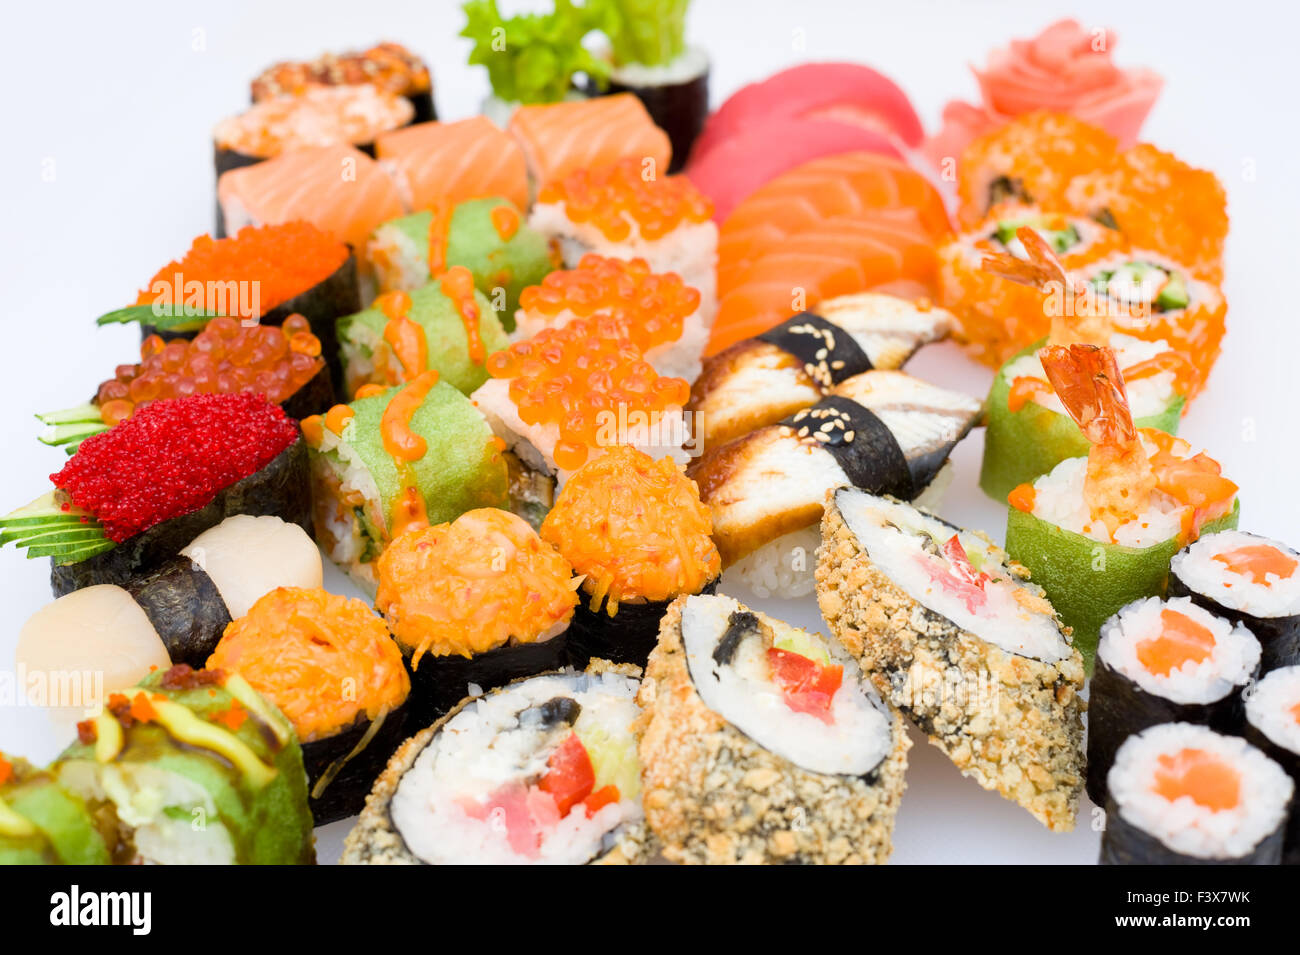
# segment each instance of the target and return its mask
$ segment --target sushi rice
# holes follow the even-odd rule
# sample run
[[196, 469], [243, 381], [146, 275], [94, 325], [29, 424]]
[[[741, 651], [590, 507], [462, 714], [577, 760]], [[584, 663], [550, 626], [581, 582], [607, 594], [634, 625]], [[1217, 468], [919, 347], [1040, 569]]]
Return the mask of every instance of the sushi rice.
[[1284, 544], [1246, 532], [1228, 530], [1204, 536], [1174, 557], [1171, 563], [1171, 573], [1193, 592], [1205, 596], [1226, 608], [1256, 617], [1267, 618], [1285, 617], [1300, 614], [1300, 574], [1293, 569], [1289, 576], [1284, 577], [1272, 572], [1265, 574], [1263, 580], [1235, 572], [1217, 557], [1226, 552], [1241, 548], [1265, 546], [1273, 548], [1285, 557], [1300, 563], [1300, 555]]
[[[1164, 412], [1175, 398], [1175, 376], [1170, 370], [1124, 382], [1132, 414], [1135, 419], [1155, 416]], [[1117, 362], [1122, 371], [1172, 350], [1165, 340], [1143, 341], [1128, 335], [1117, 333], [1110, 337], [1109, 344], [1115, 352]], [[1007, 364], [1000, 373], [1009, 383], [1019, 377], [1031, 377], [1046, 381], [1047, 377], [1038, 355], [1031, 352]], [[1031, 400], [1050, 411], [1065, 415], [1067, 411], [1053, 391], [1033, 395]]]
[[1300, 755], [1300, 718], [1296, 715], [1300, 707], [1300, 666], [1290, 666], [1275, 670], [1265, 675], [1246, 695], [1245, 711], [1248, 722], [1278, 747], [1291, 753]]

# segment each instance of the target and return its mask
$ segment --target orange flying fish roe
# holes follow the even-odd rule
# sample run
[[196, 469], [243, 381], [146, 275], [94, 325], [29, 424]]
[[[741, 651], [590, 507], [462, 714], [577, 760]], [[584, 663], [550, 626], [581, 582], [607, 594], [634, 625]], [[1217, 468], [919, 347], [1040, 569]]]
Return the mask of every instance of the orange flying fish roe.
[[1237, 770], [1214, 754], [1203, 750], [1183, 749], [1176, 753], [1159, 755], [1154, 774], [1154, 792], [1172, 802], [1183, 797], [1189, 797], [1198, 805], [1217, 812], [1234, 808], [1239, 804], [1241, 779]]
[[631, 224], [635, 223], [642, 238], [652, 240], [660, 239], [684, 223], [701, 223], [710, 220], [714, 212], [711, 201], [684, 176], [644, 178], [641, 160], [628, 158], [614, 164], [581, 170], [543, 186], [537, 200], [542, 203], [564, 203], [566, 216], [574, 223], [591, 223], [610, 241], [621, 242], [631, 237]]
[[519, 517], [499, 509], [485, 508], [468, 511], [453, 522], [413, 529], [395, 539], [377, 559], [378, 586], [376, 604], [386, 618], [398, 642], [412, 653], [412, 665], [417, 667], [422, 655], [471, 657], [511, 643], [535, 643], [556, 634], [568, 622], [577, 603], [577, 582], [567, 561]]
[[329, 234], [304, 221], [293, 221], [277, 225], [247, 226], [233, 236], [219, 240], [205, 234], [196, 238], [183, 258], [164, 266], [138, 295], [136, 304], [194, 304], [189, 291], [200, 289], [203, 309], [228, 314], [238, 311], [231, 303], [251, 305], [255, 288], [258, 314], [238, 314], [239, 318], [256, 318], [325, 280], [342, 266], [349, 256], [348, 248]]
[[613, 421], [633, 421], [633, 414], [651, 415], [684, 406], [690, 395], [689, 384], [681, 378], [660, 377], [634, 342], [622, 335], [623, 329], [618, 320], [605, 316], [576, 320], [561, 328], [546, 328], [532, 338], [489, 356], [485, 367], [493, 378], [511, 379], [508, 394], [526, 425], [555, 425], [561, 434], [553, 452], [556, 464], [565, 471], [582, 467], [592, 452], [612, 439], [604, 434]]
[[164, 345], [158, 336], [151, 336], [141, 345], [141, 362], [118, 366], [113, 377], [100, 384], [96, 397], [103, 421], [112, 427], [154, 401], [200, 394], [262, 393], [272, 403], [284, 403], [323, 369], [320, 344], [304, 317], [296, 314], [287, 317], [282, 326], [258, 325], [247, 326], [230, 317], [214, 318], [192, 341], [176, 340]]
[[584, 587], [595, 610], [605, 601], [608, 615], [616, 614], [619, 603], [638, 600], [661, 601], [699, 592], [722, 571], [720, 554], [712, 539], [711, 511], [701, 502], [698, 488], [671, 458], [656, 460], [633, 448], [615, 447], [577, 471], [565, 484], [541, 527], [541, 537], [558, 548], [579, 574], [585, 575]]
[[361, 600], [343, 597], [315, 588], [280, 587], [261, 597], [245, 615], [231, 623], [205, 666], [239, 673], [251, 686], [282, 710], [303, 742], [328, 737], [352, 725], [360, 714], [373, 721], [383, 709], [392, 710], [403, 705], [411, 687], [400, 653], [382, 620]]

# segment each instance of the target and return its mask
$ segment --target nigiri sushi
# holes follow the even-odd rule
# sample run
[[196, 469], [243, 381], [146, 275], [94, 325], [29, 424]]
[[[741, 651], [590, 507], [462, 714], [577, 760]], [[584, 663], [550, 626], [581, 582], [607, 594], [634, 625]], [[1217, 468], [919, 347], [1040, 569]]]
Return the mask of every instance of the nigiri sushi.
[[456, 122], [421, 123], [381, 135], [376, 142], [376, 156], [391, 173], [406, 204], [414, 210], [427, 210], [440, 201], [453, 204], [489, 196], [500, 196], [521, 209], [526, 208], [529, 200], [527, 168], [522, 152], [516, 140], [485, 117], [478, 116]]

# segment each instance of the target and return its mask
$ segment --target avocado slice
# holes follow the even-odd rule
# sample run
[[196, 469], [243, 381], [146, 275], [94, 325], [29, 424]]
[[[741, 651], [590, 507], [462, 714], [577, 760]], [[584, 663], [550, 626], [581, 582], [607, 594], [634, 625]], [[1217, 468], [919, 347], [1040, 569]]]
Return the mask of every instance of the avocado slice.
[[1159, 311], [1169, 311], [1187, 308], [1190, 303], [1190, 297], [1186, 282], [1182, 274], [1170, 272], [1168, 279], [1156, 297], [1154, 304]]
[[1076, 227], [1070, 224], [1064, 229], [1051, 229], [1046, 226], [1048, 218], [1039, 216], [998, 221], [995, 233], [996, 238], [1005, 246], [1016, 239], [1017, 230], [1022, 227], [1028, 227], [1039, 233], [1052, 247], [1057, 254], [1063, 254], [1080, 242], [1081, 237]]
[[773, 642], [774, 648], [797, 654], [816, 662], [823, 667], [829, 665], [829, 656], [819, 639], [813, 635], [800, 630], [792, 630], [787, 633], [776, 637]]

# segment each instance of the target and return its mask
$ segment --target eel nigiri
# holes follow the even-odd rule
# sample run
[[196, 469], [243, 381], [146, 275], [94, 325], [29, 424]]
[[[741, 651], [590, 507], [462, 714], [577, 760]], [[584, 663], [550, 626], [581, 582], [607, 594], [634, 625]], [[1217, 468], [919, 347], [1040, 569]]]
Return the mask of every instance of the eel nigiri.
[[410, 207], [419, 210], [431, 208], [437, 200], [453, 204], [480, 197], [501, 196], [522, 209], [528, 205], [527, 170], [522, 151], [513, 138], [485, 117], [478, 116], [450, 123], [424, 123], [385, 134], [376, 141], [376, 156], [389, 170]]

